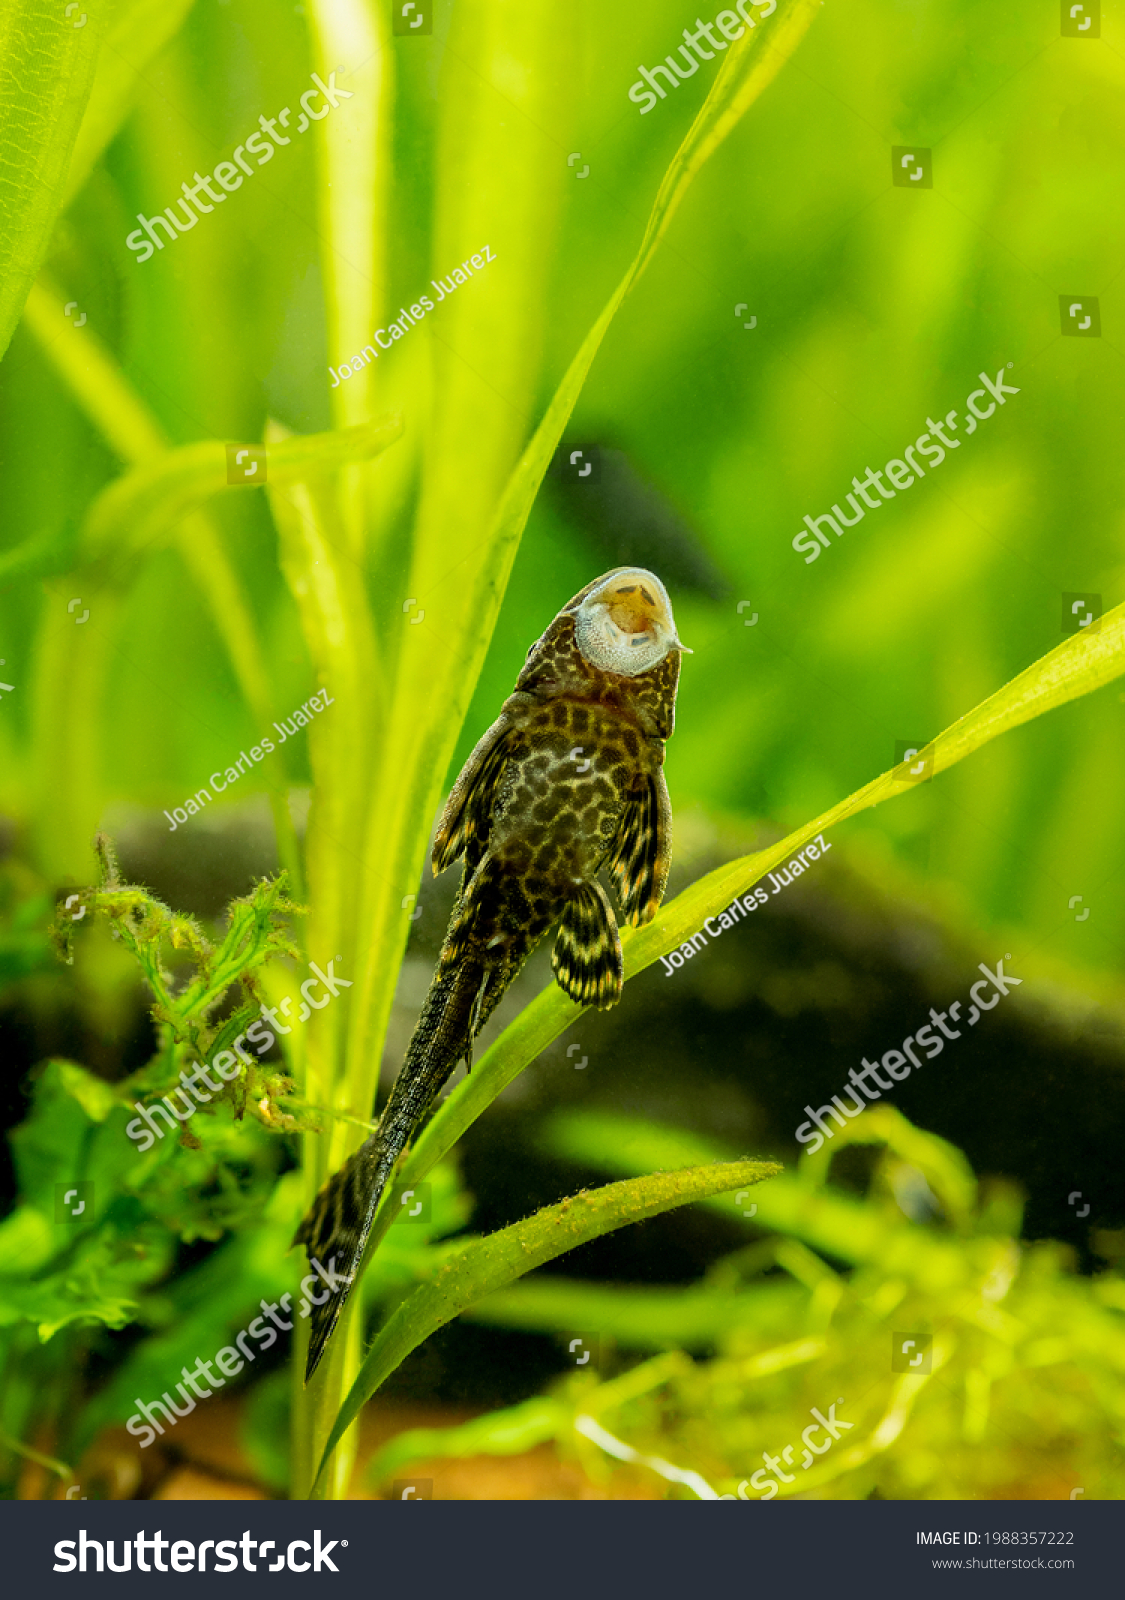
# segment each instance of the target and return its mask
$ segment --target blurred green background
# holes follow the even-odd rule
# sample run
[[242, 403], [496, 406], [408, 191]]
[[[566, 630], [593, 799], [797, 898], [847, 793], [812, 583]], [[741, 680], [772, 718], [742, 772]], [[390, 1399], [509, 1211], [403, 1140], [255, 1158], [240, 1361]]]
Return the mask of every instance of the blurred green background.
[[[662, 253], [615, 320], [569, 431], [622, 450], [704, 548], [727, 586], [723, 605], [678, 592], [683, 635], [694, 645], [668, 768], [673, 798], [795, 824], [891, 763], [896, 739], [926, 739], [1058, 641], [1062, 592], [1101, 591], [1106, 608], [1121, 599], [1121, 354], [1114, 331], [1125, 224], [1109, 203], [1120, 162], [1122, 64], [1111, 40], [1062, 39], [1053, 7], [826, 6], [794, 61], [703, 172]], [[123, 246], [135, 216], [171, 204], [185, 175], [208, 170], [307, 79], [307, 34], [300, 7], [196, 4], [178, 38], [146, 71], [133, 114], [65, 218], [49, 265], [175, 439], [259, 439], [267, 413], [304, 432], [327, 426], [328, 369], [354, 354], [325, 347], [310, 143], [294, 143], [176, 245], [141, 265]], [[1070, 960], [1110, 969], [1121, 946], [1123, 897], [1100, 892], [1090, 926], [1074, 927], [1066, 900], [1118, 878], [1123, 698], [1114, 689], [1001, 743], [890, 812], [855, 825], [927, 860], [978, 918], [1014, 922]], [[661, 1], [642, 8], [573, 7], [558, 21], [566, 113], [533, 134], [559, 151], [558, 223], [540, 306], [544, 400], [635, 246], [652, 193], [708, 83], [706, 67], [645, 117], [626, 97], [638, 63], [659, 61], [691, 18]], [[161, 808], [194, 791], [219, 758], [253, 737], [213, 631], [174, 554], [149, 561], [129, 600], [128, 651], [113, 666], [104, 765], [111, 796]], [[25, 331], [5, 359], [0, 391], [5, 548], [41, 534], [60, 550], [113, 462]], [[390, 307], [406, 304], [453, 264], [432, 256], [433, 97], [453, 92], [462, 64], [447, 51], [448, 7], [439, 4], [432, 37], [398, 40]], [[871, 465], [880, 466], [1008, 360], [1021, 393], [936, 471], [806, 567], [790, 540]], [[600, 562], [578, 519], [540, 498], [458, 758], [467, 753], [542, 625]], [[279, 708], [301, 701], [309, 675], [260, 496], [219, 503], [226, 545], [244, 577], [267, 641]], [[0, 719], [0, 793], [8, 815], [26, 820], [31, 705], [20, 692], [42, 606], [33, 584], [6, 582], [0, 604], [10, 693]], [[386, 404], [410, 398], [408, 368], [442, 332], [440, 308], [379, 366]], [[898, 143], [933, 149], [934, 188], [915, 193], [890, 187], [890, 147]], [[1061, 338], [1058, 295], [1099, 295], [1102, 338]], [[502, 249], [486, 283], [490, 317], [522, 288]], [[381, 576], [388, 619], [401, 605], [392, 565]], [[744, 598], [760, 616], [752, 630], [735, 609]]]

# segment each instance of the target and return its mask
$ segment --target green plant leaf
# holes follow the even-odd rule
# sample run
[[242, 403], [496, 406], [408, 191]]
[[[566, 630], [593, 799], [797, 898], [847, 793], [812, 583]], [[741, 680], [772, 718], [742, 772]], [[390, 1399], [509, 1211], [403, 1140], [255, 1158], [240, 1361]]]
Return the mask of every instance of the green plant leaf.
[[[663, 178], [635, 257], [581, 346], [536, 431], [507, 480], [480, 555], [470, 546], [462, 583], [448, 584], [447, 525], [465, 526], [464, 498], [471, 484], [478, 497], [485, 485], [479, 459], [485, 446], [476, 431], [469, 440], [461, 425], [463, 406], [446, 405], [436, 422], [453, 432], [444, 448], [439, 431], [430, 447], [434, 458], [462, 463], [438, 482], [424, 485], [410, 580], [410, 591], [443, 611], [431, 616], [429, 639], [440, 639], [440, 650], [400, 656], [393, 709], [384, 744], [384, 766], [369, 814], [363, 855], [386, 864], [382, 876], [369, 887], [362, 923], [368, 934], [358, 953], [357, 984], [350, 1015], [348, 1099], [362, 1105], [372, 1092], [376, 1041], [383, 1036], [405, 938], [405, 923], [385, 885], [415, 885], [441, 784], [490, 640], [519, 542], [538, 489], [613, 317], [649, 262], [697, 172], [793, 53], [818, 8], [816, 0], [794, 0], [768, 36], [754, 32], [732, 46], [705, 102]], [[548, 225], [537, 195], [527, 189], [527, 163], [510, 173], [510, 138], [494, 142], [483, 136], [477, 155], [488, 172], [487, 182], [472, 181], [468, 156], [457, 154], [456, 181], [444, 201], [452, 219], [439, 233], [471, 251], [465, 193], [501, 194], [514, 180], [538, 231]], [[373, 1248], [389, 1225], [391, 1214], [384, 1204], [372, 1230]], [[513, 392], [513, 378], [527, 378], [518, 360], [508, 368], [503, 390]], [[528, 15], [527, 45], [541, 51], [542, 35]], [[539, 93], [548, 104], [553, 92], [551, 74], [538, 74]], [[461, 114], [450, 150], [465, 142]], [[513, 329], [504, 327], [505, 350], [511, 349]], [[481, 63], [492, 59], [488, 47], [480, 44]], [[456, 315], [467, 315], [464, 302], [453, 302]], [[464, 373], [448, 375], [463, 391]], [[543, 118], [529, 98], [523, 109]], [[472, 471], [463, 465], [466, 449], [472, 453]], [[507, 187], [497, 174], [509, 173]]]
[[[36, 820], [39, 857], [52, 876], [85, 875], [85, 845], [90, 817], [100, 812], [97, 736], [108, 658], [118, 623], [118, 599], [109, 580], [114, 573], [123, 586], [137, 576], [140, 550], [179, 527], [181, 552], [208, 599], [248, 702], [261, 722], [273, 714], [264, 659], [242, 588], [209, 520], [193, 514], [207, 498], [232, 489], [226, 478], [226, 446], [218, 441], [202, 441], [157, 456], [109, 485], [92, 503], [83, 526], [76, 566], [64, 582], [68, 594], [80, 571], [89, 584], [100, 583], [98, 632], [88, 640], [73, 627], [48, 629], [41, 633], [35, 679], [37, 726], [55, 730], [38, 763], [41, 791]], [[401, 435], [402, 422], [396, 413], [353, 429], [291, 438], [268, 448], [266, 471], [276, 486], [290, 484], [381, 453]], [[296, 845], [281, 782], [283, 761], [276, 750], [269, 758], [275, 775], [270, 795], [283, 858], [296, 883], [301, 884]], [[113, 417], [122, 439], [146, 449], [151, 434], [138, 407], [114, 404]], [[104, 366], [96, 342], [90, 341], [88, 381]], [[37, 303], [37, 326], [49, 303], [44, 292]], [[62, 586], [49, 592], [52, 601], [66, 603]], [[128, 402], [132, 396], [119, 384], [115, 399]]]
[[43, 1211], [31, 1205], [21, 1205], [10, 1213], [0, 1224], [0, 1279], [8, 1275], [26, 1277], [50, 1260], [57, 1243], [51, 1222]]
[[[474, 614], [495, 613], [504, 591], [519, 540], [540, 486], [604, 337], [620, 306], [645, 271], [687, 191], [701, 168], [777, 75], [799, 45], [821, 5], [821, 0], [793, 0], [768, 30], [750, 31], [730, 46], [714, 84], [662, 179], [637, 253], [582, 344], [509, 481], [494, 523], [486, 560], [471, 602]], [[460, 707], [463, 718], [483, 660], [488, 641], [469, 637], [474, 668], [464, 675]]]
[[[698, 171], [794, 53], [820, 6], [820, 0], [793, 0], [766, 30], [752, 30], [729, 48], [711, 90], [663, 177], [636, 255], [580, 347], [539, 424], [508, 479], [477, 560], [460, 563], [459, 583], [448, 584], [447, 526], [451, 520], [463, 526], [461, 503], [470, 483], [480, 485], [480, 465], [465, 466], [424, 502], [418, 527], [425, 546], [416, 556], [411, 575], [411, 592], [445, 608], [438, 631], [443, 639], [442, 654], [427, 653], [415, 667], [415, 687], [401, 681], [387, 746], [392, 759], [372, 809], [365, 852], [373, 858], [378, 850], [388, 862], [387, 879], [407, 886], [415, 884], [444, 777], [485, 657], [522, 534], [540, 485], [613, 317], [648, 265]], [[405, 936], [401, 918], [395, 921], [380, 883], [367, 921], [377, 932], [369, 941], [353, 1011], [353, 1044], [362, 1057], [378, 1059], [370, 1044], [383, 1034]], [[451, 410], [447, 421], [458, 441], [449, 451], [479, 453], [479, 439], [465, 435], [459, 411]], [[496, 174], [490, 171], [484, 190], [503, 192]]]
[[412, 1462], [436, 1457], [459, 1458], [480, 1454], [505, 1455], [520, 1454], [556, 1437], [571, 1424], [573, 1408], [549, 1397], [535, 1397], [508, 1408], [492, 1412], [453, 1427], [411, 1429], [397, 1435], [378, 1451], [367, 1468], [368, 1481], [378, 1485]]
[[363, 877], [354, 992], [349, 1017], [347, 1099], [369, 1105], [377, 1089], [377, 1064], [409, 923], [400, 910], [402, 896], [416, 887], [436, 798], [465, 711], [461, 698], [465, 655], [493, 633], [495, 607], [474, 615], [470, 602], [495, 510], [527, 435], [528, 414], [536, 404], [540, 356], [550, 301], [551, 242], [557, 227], [566, 169], [558, 153], [572, 108], [568, 64], [576, 47], [576, 18], [543, 0], [515, 6], [468, 0], [453, 9], [436, 133], [432, 271], [437, 278], [487, 246], [495, 260], [484, 267], [493, 280], [439, 303], [441, 335], [433, 341], [425, 383], [414, 386], [412, 413], [423, 452], [405, 595], [417, 603], [409, 622], [385, 630], [394, 691], [392, 710], [380, 748], [381, 765], [364, 813], [363, 857], [382, 868]]
[[[546, 1154], [572, 1162], [589, 1164], [620, 1177], [665, 1166], [732, 1158], [730, 1149], [685, 1130], [648, 1123], [607, 1111], [562, 1110], [546, 1119], [539, 1142]], [[832, 1157], [848, 1144], [877, 1144], [918, 1168], [934, 1187], [949, 1222], [958, 1229], [970, 1227], [979, 1200], [975, 1175], [961, 1151], [937, 1135], [916, 1127], [892, 1105], [870, 1106], [864, 1115], [840, 1130], [816, 1152], [802, 1151], [795, 1176], [778, 1181], [799, 1184], [805, 1192], [824, 1187]], [[776, 1183], [761, 1203], [779, 1210], [757, 1226], [782, 1227], [787, 1213], [778, 1201]], [[707, 1204], [732, 1216], [740, 1209], [722, 1198]], [[843, 1253], [843, 1259], [861, 1260], [850, 1250]]]
[[79, 1103], [92, 1122], [102, 1123], [119, 1102], [113, 1086], [80, 1066], [66, 1061], [56, 1062], [61, 1087]]
[[0, 11], [0, 164], [0, 356], [5, 352], [29, 291], [45, 255], [53, 226], [61, 208], [71, 155], [93, 83], [103, 25], [101, 8], [92, 5], [80, 28], [63, 16], [64, 6], [45, 6], [41, 0], [6, 0]]
[[768, 1288], [755, 1283], [753, 1299], [742, 1288], [716, 1288], [706, 1284], [653, 1286], [590, 1282], [553, 1275], [518, 1282], [485, 1297], [466, 1312], [466, 1320], [484, 1325], [552, 1335], [570, 1327], [597, 1329], [601, 1336], [611, 1338], [618, 1347], [642, 1352], [675, 1349], [703, 1352], [714, 1347], [739, 1327], [761, 1325], [774, 1326], [796, 1308], [802, 1288], [782, 1279], [772, 1279]]
[[[385, 690], [360, 570], [348, 555], [345, 529], [328, 485], [301, 483], [268, 486], [270, 505], [277, 530], [280, 566], [298, 610], [308, 652], [319, 682], [333, 688], [334, 716], [314, 722], [309, 731], [310, 760], [317, 775], [306, 843], [308, 879], [316, 891], [310, 906], [309, 949], [352, 950], [356, 941], [357, 897], [349, 868], [341, 868], [340, 841], [359, 837], [370, 796]], [[306, 1091], [311, 1100], [320, 1102], [330, 1095], [333, 1064], [339, 1060], [339, 1041], [344, 1030], [344, 1007], [331, 1006], [309, 1028]], [[343, 1137], [314, 1141], [309, 1173], [309, 1203], [327, 1173], [320, 1164], [343, 1158], [348, 1147]], [[273, 422], [267, 428], [267, 447], [289, 436]]]
[[[395, 64], [385, 9], [360, 0], [310, 0], [308, 13], [315, 70], [326, 75], [338, 61], [355, 65], [347, 80], [352, 98], [336, 115], [318, 123], [313, 134], [318, 171], [318, 227], [325, 292], [329, 361], [335, 366], [363, 349], [384, 317], [386, 297], [387, 206]], [[335, 386], [328, 396], [336, 427], [358, 424], [372, 416], [380, 366], [360, 363], [352, 381]], [[361, 483], [350, 483], [341, 508], [351, 554], [361, 556], [368, 520], [362, 514]]]
[[[73, 326], [65, 316], [64, 297], [42, 277], [33, 285], [24, 310], [24, 320], [74, 399], [114, 452], [131, 467], [163, 458], [171, 447], [164, 431], [112, 355], [90, 328]], [[272, 686], [255, 614], [213, 518], [199, 509], [183, 517], [175, 529], [181, 557], [207, 601], [248, 707], [260, 725], [272, 718]], [[101, 674], [87, 658], [81, 697], [70, 693], [76, 667], [74, 630], [64, 630], [42, 648], [39, 694], [55, 703], [41, 708], [54, 733], [43, 762], [45, 798], [67, 795], [65, 814], [84, 819], [98, 808], [84, 802], [95, 773], [90, 730], [96, 724]], [[66, 571], [74, 566], [72, 530], [59, 535], [38, 535], [0, 559], [0, 575]], [[279, 750], [267, 755], [271, 804], [281, 861], [298, 895], [303, 881], [297, 843], [284, 788], [284, 760]], [[41, 808], [40, 836], [54, 853], [60, 831], [52, 801]]]
[[[877, 1106], [839, 1133], [827, 1150], [832, 1153], [847, 1141], [879, 1144], [922, 1169], [946, 1205], [948, 1223], [964, 1237], [959, 1243], [950, 1227], [911, 1222], [892, 1205], [883, 1207], [834, 1188], [822, 1188], [826, 1165], [820, 1152], [802, 1155], [796, 1173], [783, 1173], [755, 1193], [752, 1221], [737, 1195], [715, 1196], [701, 1203], [708, 1209], [768, 1236], [711, 1268], [705, 1281], [685, 1287], [606, 1285], [552, 1275], [514, 1284], [477, 1301], [468, 1317], [483, 1324], [541, 1332], [593, 1326], [630, 1349], [704, 1349], [721, 1344], [736, 1328], [755, 1329], [772, 1338], [779, 1328], [794, 1328], [795, 1307], [812, 1284], [830, 1273], [813, 1251], [862, 1269], [875, 1268], [925, 1293], [947, 1293], [968, 1274], [986, 1280], [999, 1242], [1019, 1234], [1019, 1209], [997, 1207], [995, 1192], [983, 1213], [976, 1206], [976, 1182], [961, 1152], [937, 1136], [915, 1127], [891, 1106]], [[648, 1123], [616, 1112], [569, 1109], [548, 1117], [537, 1142], [547, 1155], [619, 1176], [731, 1158], [724, 1144], [677, 1127]], [[818, 1358], [824, 1341], [802, 1339], [774, 1351], [758, 1370], [767, 1372]], [[791, 1279], [755, 1276], [770, 1264], [785, 1268]], [[743, 1276], [748, 1263], [753, 1283]]]
[[149, 458], [162, 456], [171, 446], [165, 432], [121, 368], [115, 356], [89, 326], [75, 324], [66, 317], [65, 297], [43, 273], [29, 292], [24, 310], [24, 321], [74, 399], [117, 456], [132, 467]]
[[[940, 734], [923, 752], [932, 759], [935, 777], [1001, 735], [1042, 714], [1101, 687], [1125, 672], [1125, 608], [1122, 604], [1104, 616], [1097, 632], [1071, 636]], [[646, 928], [621, 930], [627, 980], [676, 948], [774, 868], [821, 834], [860, 812], [915, 788], [904, 763], [870, 781], [848, 798], [770, 847], [717, 868], [666, 905]], [[510, 1082], [580, 1014], [580, 1008], [553, 982], [515, 1019], [443, 1103], [407, 1157], [400, 1175], [405, 1183], [419, 1181]]]
[[[400, 450], [375, 472], [351, 471], [337, 479], [339, 519], [350, 531], [356, 527], [357, 484], [362, 483], [369, 514], [362, 547], [389, 575], [398, 571], [397, 541], [409, 526], [407, 569], [371, 598], [385, 677], [394, 694], [386, 706], [370, 693], [351, 715], [369, 717], [365, 739], [346, 742], [342, 721], [310, 751], [318, 799], [308, 833], [310, 895], [327, 948], [344, 953], [356, 987], [323, 1028], [325, 1054], [332, 1049], [334, 1103], [367, 1109], [375, 1100], [381, 1046], [409, 924], [401, 901], [416, 885], [429, 818], [425, 802], [413, 804], [414, 783], [439, 785], [457, 732], [446, 697], [467, 637], [493, 622], [466, 614], [465, 604], [502, 488], [524, 445], [541, 380], [540, 353], [550, 314], [553, 243], [568, 179], [559, 148], [574, 110], [578, 18], [543, 0], [515, 5], [465, 0], [452, 9], [443, 53], [431, 167], [435, 201], [429, 223], [429, 271], [437, 278], [489, 246], [489, 280], [439, 302], [431, 339], [400, 344], [393, 363], [380, 358], [330, 394], [334, 417], [354, 421], [365, 390], [385, 387], [409, 407], [414, 457]], [[415, 159], [392, 134], [386, 109], [392, 70], [401, 81], [406, 105], [418, 91], [418, 52], [386, 39], [357, 72], [364, 103], [354, 158], [327, 118], [316, 150], [333, 188], [318, 197], [322, 239], [337, 258], [325, 266], [330, 361], [346, 358], [372, 336], [359, 312], [383, 300], [384, 261], [362, 234], [366, 218], [378, 215], [391, 154], [400, 168], [397, 184], [417, 188]], [[309, 1481], [327, 1431], [358, 1368], [359, 1343], [350, 1344], [354, 1358], [343, 1379], [332, 1364], [312, 1392], [319, 1413], [316, 1448], [294, 1451], [299, 1483]], [[363, 0], [322, 1], [312, 32], [329, 65]], [[433, 756], [429, 733], [448, 726], [443, 755]], [[373, 780], [362, 790], [361, 762], [375, 754]], [[333, 1166], [355, 1144], [333, 1140]], [[347, 1309], [337, 1344], [352, 1340]], [[343, 547], [357, 553], [355, 533]], [[343, 1024], [340, 1046], [330, 1035]]]
[[155, 1226], [141, 1228], [116, 1229], [108, 1227], [82, 1238], [54, 1272], [29, 1280], [23, 1271], [16, 1279], [0, 1279], [0, 1324], [28, 1320], [36, 1325], [40, 1339], [45, 1341], [70, 1323], [101, 1323], [114, 1328], [123, 1327], [135, 1317], [139, 1287], [152, 1273], [153, 1259], [165, 1267], [169, 1258], [163, 1233]]
[[88, 102], [77, 135], [67, 175], [64, 205], [68, 205], [84, 184], [92, 168], [127, 117], [138, 85], [150, 63], [179, 29], [194, 0], [119, 0], [102, 49]]
[[[166, 533], [184, 514], [209, 498], [228, 490], [226, 447], [221, 441], [200, 441], [172, 451], [115, 481], [96, 498], [83, 527], [84, 560], [89, 563], [100, 558], [127, 559], [122, 570], [133, 572], [137, 550]], [[266, 474], [274, 484], [294, 483], [352, 461], [370, 459], [394, 443], [402, 433], [402, 417], [396, 412], [353, 428], [306, 436], [292, 436], [269, 447]]]
[[237, 1332], [254, 1318], [263, 1295], [272, 1301], [293, 1284], [293, 1267], [285, 1262], [285, 1229], [265, 1220], [254, 1227], [226, 1240], [201, 1263], [147, 1294], [146, 1317], [151, 1330], [147, 1338], [134, 1347], [85, 1407], [76, 1434], [78, 1449], [84, 1449], [99, 1428], [108, 1424], [123, 1424], [135, 1407], [135, 1397], [158, 1397], [185, 1365], [232, 1342]]
[[[795, 1173], [784, 1173], [755, 1197], [754, 1227], [801, 1239], [814, 1250], [855, 1265], [878, 1262], [886, 1269], [932, 1287], [954, 1280], [968, 1256], [950, 1231], [912, 1222], [893, 1208], [882, 1211], [838, 1189], [817, 1187], [824, 1173], [821, 1162], [804, 1154]], [[724, 1145], [686, 1130], [642, 1122], [605, 1112], [564, 1112], [552, 1117], [544, 1130], [543, 1145], [555, 1155], [616, 1173], [644, 1171], [669, 1163], [713, 1161], [730, 1158]], [[916, 1128], [891, 1107], [871, 1107], [860, 1121], [869, 1124], [867, 1140], [926, 1161], [928, 1172], [944, 1174], [951, 1189], [964, 1197], [965, 1162], [959, 1151], [937, 1136]], [[734, 1221], [743, 1211], [730, 1196], [717, 1196], [703, 1203]], [[998, 1231], [995, 1213], [989, 1213], [986, 1227], [974, 1218], [978, 1231], [992, 1240]], [[1019, 1233], [1019, 1213], [1011, 1217], [1012, 1232]]]
[[73, 529], [64, 529], [59, 532], [44, 530], [30, 536], [25, 540], [0, 555], [0, 586], [21, 579], [51, 576], [64, 572], [71, 564], [73, 545]]
[[473, 1304], [475, 1300], [593, 1238], [682, 1205], [759, 1183], [782, 1170], [773, 1162], [736, 1161], [653, 1174], [581, 1193], [540, 1211], [528, 1219], [460, 1248], [456, 1246], [430, 1282], [420, 1287], [392, 1314], [374, 1341], [330, 1433], [318, 1473], [318, 1480], [334, 1447], [369, 1398], [405, 1357], [433, 1332]]

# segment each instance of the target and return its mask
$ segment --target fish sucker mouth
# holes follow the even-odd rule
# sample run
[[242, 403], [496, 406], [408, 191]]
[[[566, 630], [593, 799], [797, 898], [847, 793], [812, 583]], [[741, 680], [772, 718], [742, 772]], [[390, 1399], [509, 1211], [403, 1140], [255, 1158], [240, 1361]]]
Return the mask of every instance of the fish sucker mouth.
[[576, 630], [578, 646], [586, 660], [599, 669], [634, 677], [656, 666], [671, 651], [684, 651], [676, 633], [670, 601], [659, 579], [645, 569], [627, 568], [608, 575], [592, 588], [577, 607]]
[[640, 582], [622, 586], [613, 595], [613, 603], [608, 609], [609, 618], [623, 634], [630, 636], [650, 635], [661, 608], [659, 599]]

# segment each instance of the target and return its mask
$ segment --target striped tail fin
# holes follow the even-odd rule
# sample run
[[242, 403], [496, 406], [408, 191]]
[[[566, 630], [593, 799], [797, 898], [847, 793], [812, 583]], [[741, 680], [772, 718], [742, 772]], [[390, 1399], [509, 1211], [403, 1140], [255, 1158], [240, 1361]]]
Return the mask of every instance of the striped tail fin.
[[337, 1289], [312, 1309], [305, 1383], [311, 1380], [357, 1278], [374, 1213], [399, 1152], [385, 1147], [378, 1131], [365, 1142], [326, 1183], [294, 1237], [293, 1244], [304, 1244], [310, 1262], [330, 1263]]
[[292, 1241], [305, 1246], [310, 1262], [330, 1263], [340, 1287], [312, 1309], [305, 1383], [311, 1379], [359, 1275], [376, 1208], [399, 1158], [461, 1058], [469, 1054], [472, 1036], [480, 1022], [478, 1000], [484, 986], [482, 965], [470, 958], [456, 963], [444, 961], [436, 973], [390, 1097], [377, 1129], [324, 1185]]

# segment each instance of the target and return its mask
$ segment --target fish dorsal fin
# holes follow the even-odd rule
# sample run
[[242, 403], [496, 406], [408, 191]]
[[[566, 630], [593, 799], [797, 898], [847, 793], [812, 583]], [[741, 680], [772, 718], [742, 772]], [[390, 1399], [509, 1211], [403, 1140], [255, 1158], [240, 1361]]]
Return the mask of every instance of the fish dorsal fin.
[[563, 915], [553, 952], [552, 967], [559, 985], [577, 1004], [605, 1009], [616, 1003], [620, 996], [624, 979], [622, 951], [612, 908], [604, 891], [595, 880], [580, 886], [568, 903]]
[[671, 807], [662, 770], [658, 769], [648, 777], [642, 789], [630, 798], [623, 810], [609, 860], [609, 870], [627, 921], [634, 926], [641, 926], [650, 921], [659, 907], [667, 881], [671, 852]]

